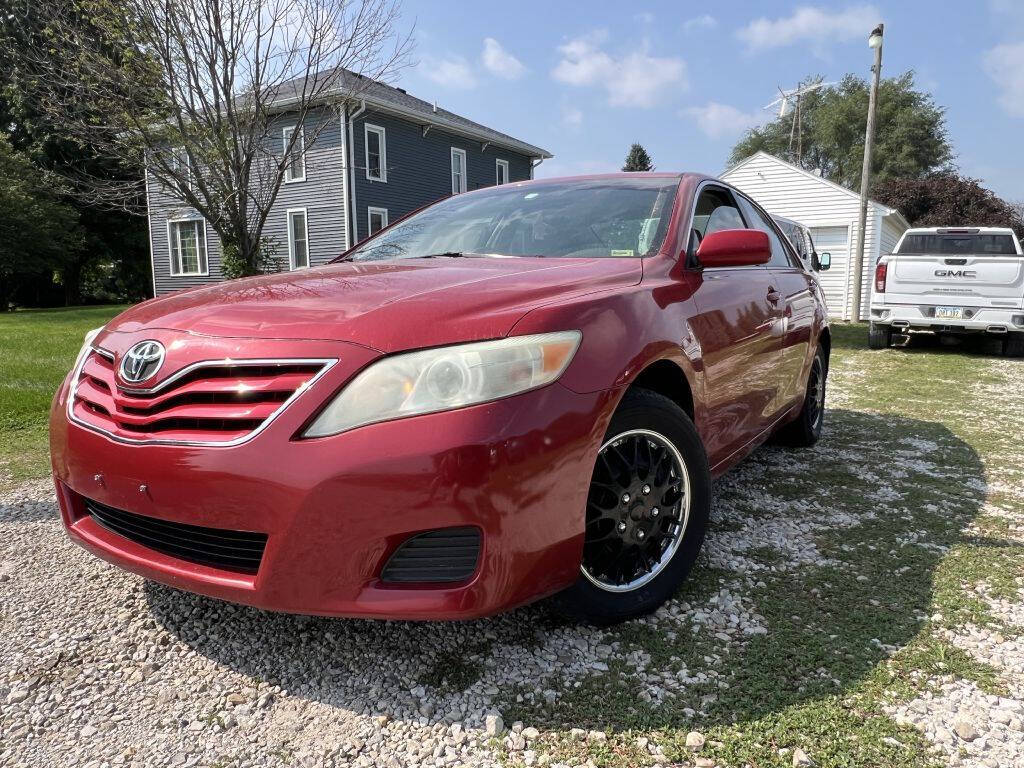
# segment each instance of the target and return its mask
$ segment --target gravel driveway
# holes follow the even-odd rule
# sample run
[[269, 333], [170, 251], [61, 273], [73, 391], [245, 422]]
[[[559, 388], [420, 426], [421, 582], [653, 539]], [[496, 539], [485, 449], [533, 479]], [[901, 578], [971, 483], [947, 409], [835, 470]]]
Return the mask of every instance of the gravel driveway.
[[[699, 570], [675, 599], [650, 619], [606, 630], [564, 624], [539, 605], [481, 622], [433, 624], [330, 620], [270, 614], [170, 590], [117, 570], [72, 545], [61, 530], [49, 481], [34, 482], [0, 496], [0, 765], [90, 765], [152, 766], [610, 764], [776, 765], [845, 764], [919, 765], [924, 758], [971, 766], [1024, 765], [1024, 612], [1018, 563], [1024, 535], [1024, 508], [1015, 461], [995, 462], [959, 429], [949, 429], [909, 400], [898, 415], [865, 402], [873, 383], [904, 364], [897, 352], [855, 351], [838, 352], [831, 380], [827, 438], [811, 452], [764, 448], [717, 485], [713, 528]], [[1020, 434], [1024, 424], [1021, 365], [976, 359], [977, 398], [999, 397], [1003, 407], [978, 429]], [[1006, 553], [1011, 570], [985, 570], [997, 551]], [[980, 538], [989, 541], [989, 556], [976, 555]], [[970, 401], [955, 405], [967, 419]]]

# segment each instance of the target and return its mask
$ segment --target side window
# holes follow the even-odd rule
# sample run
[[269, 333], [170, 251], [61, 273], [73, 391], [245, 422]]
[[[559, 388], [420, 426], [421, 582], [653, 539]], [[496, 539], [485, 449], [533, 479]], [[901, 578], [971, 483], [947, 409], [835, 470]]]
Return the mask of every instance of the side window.
[[767, 218], [744, 198], [740, 197], [740, 203], [746, 216], [754, 228], [762, 230], [768, 235], [772, 252], [772, 258], [766, 266], [771, 267], [789, 267], [794, 265], [790, 257], [790, 253]]
[[696, 206], [691, 227], [690, 249], [693, 254], [705, 236], [714, 232], [731, 229], [745, 229], [746, 225], [731, 194], [722, 189], [712, 188], [706, 188], [701, 193]]

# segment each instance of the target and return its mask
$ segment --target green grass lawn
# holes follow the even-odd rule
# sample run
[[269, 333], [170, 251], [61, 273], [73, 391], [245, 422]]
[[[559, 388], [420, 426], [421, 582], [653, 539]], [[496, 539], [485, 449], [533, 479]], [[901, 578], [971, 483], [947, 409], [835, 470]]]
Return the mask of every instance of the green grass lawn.
[[86, 332], [102, 325], [126, 307], [120, 306], [23, 311], [0, 314], [0, 491], [27, 480], [43, 477], [48, 473], [48, 412], [54, 393], [74, 362]]

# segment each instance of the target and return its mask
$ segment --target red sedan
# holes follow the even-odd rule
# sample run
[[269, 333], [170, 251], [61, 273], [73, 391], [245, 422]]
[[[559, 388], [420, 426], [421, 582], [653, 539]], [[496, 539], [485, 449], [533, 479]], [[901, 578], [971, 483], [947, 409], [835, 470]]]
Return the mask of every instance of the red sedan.
[[767, 214], [742, 193], [710, 177], [661, 173], [612, 175], [515, 183], [451, 197], [396, 223], [326, 266], [217, 284], [141, 303], [88, 336], [74, 368], [56, 395], [51, 416], [52, 465], [64, 522], [73, 541], [122, 568], [178, 588], [274, 610], [341, 616], [449, 619], [483, 616], [551, 595], [568, 614], [602, 624], [652, 612], [676, 590], [696, 560], [708, 522], [711, 480], [774, 434], [794, 445], [812, 445], [821, 434], [830, 338], [821, 288]]

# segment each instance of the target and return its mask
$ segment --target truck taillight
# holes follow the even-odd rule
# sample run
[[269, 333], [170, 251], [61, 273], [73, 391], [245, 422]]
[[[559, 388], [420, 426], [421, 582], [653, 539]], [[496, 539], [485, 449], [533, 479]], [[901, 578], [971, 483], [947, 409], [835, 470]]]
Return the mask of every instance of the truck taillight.
[[887, 263], [880, 263], [876, 266], [875, 275], [875, 291], [878, 293], [884, 293], [886, 287], [887, 267]]

